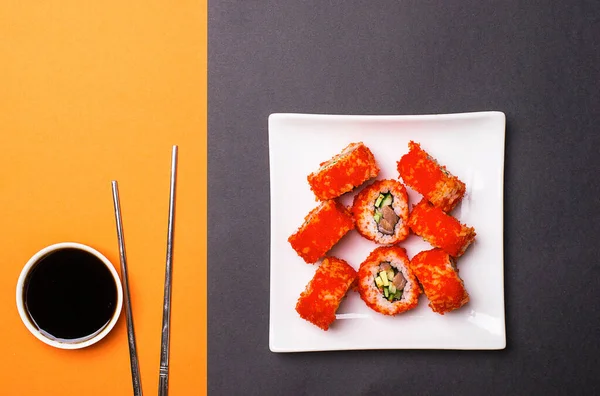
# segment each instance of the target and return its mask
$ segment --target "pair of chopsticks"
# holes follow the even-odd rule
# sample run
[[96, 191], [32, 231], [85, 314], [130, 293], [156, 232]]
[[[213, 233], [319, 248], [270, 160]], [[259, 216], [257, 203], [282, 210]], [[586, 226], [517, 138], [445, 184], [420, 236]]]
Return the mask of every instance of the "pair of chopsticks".
[[[174, 229], [175, 195], [177, 168], [177, 160], [178, 148], [175, 144], [172, 149], [168, 225], [165, 277], [161, 345], [159, 379], [159, 396], [168, 396], [169, 363], [170, 329], [171, 294], [172, 284], [173, 240]], [[121, 211], [117, 181], [112, 181], [112, 189], [119, 248], [125, 307], [130, 360], [134, 396], [142, 396], [142, 389], [135, 336], [129, 287], [126, 255], [123, 231]]]

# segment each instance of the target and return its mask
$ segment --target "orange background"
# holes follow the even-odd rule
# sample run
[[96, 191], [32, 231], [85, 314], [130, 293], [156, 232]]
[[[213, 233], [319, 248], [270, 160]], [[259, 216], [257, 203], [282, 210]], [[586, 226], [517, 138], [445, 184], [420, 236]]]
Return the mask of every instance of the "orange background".
[[0, 4], [0, 206], [2, 226], [0, 242], [0, 369], [3, 395], [132, 395], [132, 390], [124, 314], [115, 328], [102, 342], [83, 350], [67, 351], [51, 348], [33, 337], [20, 321], [15, 304], [15, 285], [23, 264], [38, 250], [55, 242], [72, 241], [88, 244], [105, 254], [118, 270], [119, 262], [110, 181], [119, 180], [135, 324], [144, 393], [157, 394], [158, 381], [171, 145], [179, 144], [179, 170], [175, 230], [170, 379], [170, 395], [205, 395], [206, 374], [206, 0], [162, 1], [158, 0], [106, 1], [5, 1]]

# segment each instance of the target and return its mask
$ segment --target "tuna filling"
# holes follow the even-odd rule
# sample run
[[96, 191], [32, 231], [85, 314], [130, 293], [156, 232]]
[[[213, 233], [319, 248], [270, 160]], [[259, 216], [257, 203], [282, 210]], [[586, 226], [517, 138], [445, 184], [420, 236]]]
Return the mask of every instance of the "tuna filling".
[[375, 208], [374, 219], [377, 224], [378, 231], [383, 234], [388, 235], [393, 235], [394, 233], [395, 227], [399, 220], [399, 216], [397, 216], [392, 207], [393, 197], [390, 193], [380, 193], [374, 204]]
[[379, 266], [377, 274], [374, 281], [376, 286], [387, 300], [391, 302], [401, 300], [404, 288], [406, 285], [406, 280], [403, 276], [402, 273], [395, 268], [391, 266], [389, 262], [382, 262]]

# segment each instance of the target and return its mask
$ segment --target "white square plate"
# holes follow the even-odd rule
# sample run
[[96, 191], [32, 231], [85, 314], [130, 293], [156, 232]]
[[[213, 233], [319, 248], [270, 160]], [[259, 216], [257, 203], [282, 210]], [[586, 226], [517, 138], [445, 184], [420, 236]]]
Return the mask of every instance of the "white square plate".
[[[269, 346], [272, 352], [288, 352], [360, 349], [504, 349], [506, 344], [505, 330], [503, 272], [503, 191], [505, 116], [499, 111], [457, 114], [410, 116], [371, 116], [272, 114], [269, 118], [269, 138], [271, 205], [270, 308]], [[377, 179], [398, 178], [396, 163], [408, 150], [409, 140], [415, 141], [466, 184], [467, 190], [463, 200], [451, 213], [462, 222], [474, 227], [477, 233], [476, 240], [458, 261], [461, 276], [470, 295], [470, 302], [460, 309], [442, 316], [431, 311], [426, 296], [421, 294], [418, 306], [413, 310], [390, 318], [372, 311], [355, 292], [349, 292], [337, 311], [337, 318], [328, 331], [324, 331], [299, 317], [295, 309], [297, 299], [315, 273], [316, 265], [305, 264], [286, 240], [301, 225], [306, 214], [318, 204], [307, 183], [307, 175], [352, 142], [362, 141], [371, 149], [381, 169]], [[361, 237], [356, 231], [351, 231], [328, 253], [345, 260], [356, 269], [372, 250], [379, 246]], [[399, 245], [406, 248], [409, 258], [432, 247], [414, 234]], [[408, 188], [410, 208], [422, 198], [419, 194]], [[350, 207], [355, 192], [342, 195], [341, 202]]]

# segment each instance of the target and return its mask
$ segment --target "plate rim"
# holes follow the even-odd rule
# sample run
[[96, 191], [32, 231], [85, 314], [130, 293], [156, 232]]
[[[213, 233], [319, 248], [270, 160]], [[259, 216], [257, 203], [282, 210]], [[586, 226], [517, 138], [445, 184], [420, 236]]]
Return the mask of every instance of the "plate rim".
[[460, 112], [454, 113], [437, 113], [415, 114], [383, 114], [379, 115], [359, 114], [340, 114], [318, 113], [286, 112], [280, 112], [272, 113], [268, 116], [269, 126], [269, 135], [271, 132], [271, 122], [283, 118], [325, 118], [356, 119], [367, 118], [385, 120], [436, 120], [441, 118], [445, 118], [450, 120], [454, 120], [477, 117], [498, 117], [503, 123], [503, 130], [505, 135], [506, 119], [506, 114], [498, 110], [487, 110], [483, 111]]

